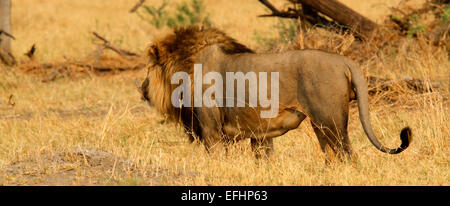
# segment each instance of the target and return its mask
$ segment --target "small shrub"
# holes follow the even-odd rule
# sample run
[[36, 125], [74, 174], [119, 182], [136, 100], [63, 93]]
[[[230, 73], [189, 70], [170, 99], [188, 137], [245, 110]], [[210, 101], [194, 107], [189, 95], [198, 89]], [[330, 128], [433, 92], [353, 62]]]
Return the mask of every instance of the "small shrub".
[[266, 37], [261, 36], [258, 32], [254, 31], [254, 37], [255, 39], [258, 43], [260, 45], [265, 49], [271, 49], [277, 46], [284, 45], [291, 43], [297, 36], [299, 31], [298, 29], [299, 29], [298, 23], [294, 20], [281, 20], [279, 19], [277, 24], [272, 27], [276, 30], [277, 30], [278, 35], [277, 36], [272, 38]]
[[441, 22], [442, 24], [446, 24], [450, 18], [450, 4], [447, 4], [445, 8], [441, 18]]
[[144, 20], [159, 29], [164, 27], [177, 28], [177, 27], [193, 25], [202, 23], [206, 26], [211, 26], [211, 22], [209, 18], [209, 14], [205, 13], [204, 5], [202, 0], [192, 0], [189, 2], [184, 2], [177, 4], [175, 14], [169, 14], [166, 7], [168, 3], [167, 1], [163, 1], [162, 5], [157, 8], [153, 6], [145, 5], [143, 7], [145, 11], [144, 15], [138, 13], [139, 16]]
[[408, 26], [407, 37], [410, 38], [417, 36], [417, 34], [426, 32], [425, 31], [423, 24], [422, 26], [422, 21], [418, 14], [414, 14], [409, 18], [408, 22]]
[[146, 12], [146, 14], [150, 16], [149, 18], [145, 17], [143, 17], [139, 12], [138, 14], [141, 18], [145, 20], [154, 26], [159, 29], [160, 28], [163, 26], [168, 19], [168, 12], [164, 10], [167, 5], [167, 1], [163, 1], [162, 5], [160, 7], [156, 8], [152, 6], [144, 5], [143, 6]]

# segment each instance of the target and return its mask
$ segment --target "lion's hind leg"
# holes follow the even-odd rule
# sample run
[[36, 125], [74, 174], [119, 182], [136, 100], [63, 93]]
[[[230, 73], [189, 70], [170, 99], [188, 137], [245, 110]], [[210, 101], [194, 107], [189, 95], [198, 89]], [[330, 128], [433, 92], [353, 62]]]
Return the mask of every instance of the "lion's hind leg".
[[320, 146], [325, 155], [325, 162], [327, 165], [331, 162], [334, 162], [336, 158], [341, 162], [348, 161], [352, 162], [356, 157], [353, 152], [348, 136], [347, 127], [347, 121], [344, 125], [332, 124], [322, 124], [312, 121], [311, 122], [312, 126], [317, 137], [319, 141]]

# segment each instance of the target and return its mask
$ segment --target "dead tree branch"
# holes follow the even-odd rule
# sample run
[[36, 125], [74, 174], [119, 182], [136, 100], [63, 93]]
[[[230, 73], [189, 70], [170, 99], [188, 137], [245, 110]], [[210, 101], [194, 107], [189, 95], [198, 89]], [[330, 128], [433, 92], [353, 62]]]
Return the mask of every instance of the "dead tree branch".
[[94, 36], [103, 41], [102, 47], [109, 49], [121, 55], [122, 56], [130, 56], [139, 57], [139, 55], [133, 52], [127, 51], [119, 48], [113, 45], [107, 40], [103, 37], [98, 34], [99, 33], [93, 32], [92, 32]]
[[129, 12], [132, 13], [136, 11], [145, 1], [146, 0], [140, 0], [135, 4], [136, 5], [131, 8]]
[[15, 40], [15, 37], [9, 33], [5, 31], [0, 29], [0, 35], [4, 34], [6, 36], [14, 40]]
[[[15, 65], [16, 64], [16, 60], [12, 53], [5, 51], [0, 48], [0, 61], [9, 66]], [[15, 37], [9, 33], [5, 31], [0, 29], [0, 36], [4, 34], [6, 36], [14, 40], [15, 40]], [[0, 43], [2, 39], [0, 37]]]
[[266, 6], [272, 13], [270, 14], [263, 15], [259, 15], [259, 17], [274, 17], [291, 18], [297, 18], [300, 16], [296, 13], [290, 12], [289, 10], [287, 11], [280, 11], [276, 8], [267, 0], [259, 0], [259, 2]]
[[145, 64], [140, 64], [133, 66], [115, 66], [117, 67], [109, 66], [96, 66], [94, 65], [81, 62], [71, 62], [68, 64], [76, 65], [74, 66], [89, 68], [94, 70], [98, 72], [102, 72], [121, 71], [126, 71], [139, 70], [145, 67]]
[[300, 18], [314, 25], [321, 27], [334, 24], [334, 22], [330, 21], [314, 12], [307, 6], [303, 6], [302, 10], [298, 10], [291, 8], [290, 8], [286, 11], [280, 11], [267, 0], [259, 0], [262, 4], [266, 6], [273, 13], [269, 14], [260, 15], [257, 17], [272, 17], [289, 18], [293, 18], [297, 19]]
[[17, 63], [15, 57], [10, 53], [5, 51], [0, 48], [0, 64], [2, 61], [5, 65], [10, 66], [12, 66], [16, 64]]

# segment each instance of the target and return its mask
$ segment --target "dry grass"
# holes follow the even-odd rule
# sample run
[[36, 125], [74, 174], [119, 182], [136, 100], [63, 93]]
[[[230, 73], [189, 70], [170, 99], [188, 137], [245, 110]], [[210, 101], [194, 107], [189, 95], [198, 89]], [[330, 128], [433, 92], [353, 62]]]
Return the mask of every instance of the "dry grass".
[[[271, 161], [256, 161], [249, 150], [249, 142], [244, 141], [233, 147], [226, 157], [221, 150], [208, 155], [201, 146], [188, 143], [181, 129], [171, 124], [165, 123], [162, 117], [142, 102], [132, 80], [142, 80], [145, 71], [124, 73], [114, 76], [89, 76], [72, 80], [66, 78], [43, 84], [38, 77], [15, 72], [15, 68], [0, 68], [0, 185], [201, 185], [450, 185], [450, 116], [448, 103], [449, 93], [448, 77], [450, 67], [446, 52], [423, 43], [405, 40], [398, 49], [378, 55], [362, 64], [364, 72], [394, 79], [406, 75], [431, 81], [444, 80], [442, 88], [436, 92], [420, 94], [401, 90], [395, 94], [398, 100], [394, 103], [382, 101], [382, 96], [374, 96], [371, 100], [371, 119], [377, 136], [383, 143], [392, 147], [400, 145], [399, 130], [406, 125], [413, 127], [414, 139], [409, 149], [398, 155], [387, 155], [376, 150], [367, 139], [361, 127], [356, 108], [351, 108], [349, 128], [352, 145], [359, 158], [356, 166], [345, 164], [324, 165], [324, 159], [310, 124], [306, 120], [299, 128], [275, 139], [275, 152]], [[163, 35], [166, 31], [158, 31], [126, 11], [134, 4], [135, 0], [119, 1], [112, 4], [99, 0], [81, 1], [43, 0], [22, 0], [13, 2], [13, 33], [17, 39], [13, 44], [14, 55], [20, 56], [35, 42], [38, 48], [37, 59], [44, 62], [61, 61], [64, 55], [70, 58], [84, 57], [87, 51], [95, 50], [89, 31], [94, 30], [104, 35], [119, 46], [141, 52], [154, 36]], [[256, 15], [267, 12], [255, 1], [242, 1], [236, 3], [226, 0], [204, 1], [214, 24], [250, 47], [256, 47], [253, 37], [253, 31], [270, 33], [271, 26], [276, 20], [257, 19]], [[345, 0], [352, 7], [361, 11], [377, 21], [388, 11], [377, 6], [382, 0], [363, 1]], [[93, 155], [77, 153], [77, 148], [91, 148], [111, 154], [99, 166]], [[122, 158], [126, 158], [131, 164], [123, 167]], [[353, 40], [345, 36], [344, 43]], [[343, 52], [341, 47], [335, 51]]]

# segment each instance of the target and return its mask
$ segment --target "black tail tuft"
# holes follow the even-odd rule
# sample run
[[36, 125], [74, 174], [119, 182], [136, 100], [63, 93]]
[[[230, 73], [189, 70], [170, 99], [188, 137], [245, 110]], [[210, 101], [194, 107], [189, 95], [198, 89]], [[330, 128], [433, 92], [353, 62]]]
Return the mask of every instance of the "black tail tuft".
[[412, 141], [412, 131], [410, 127], [406, 127], [404, 128], [403, 128], [400, 135], [401, 143], [400, 147], [395, 150], [392, 154], [396, 154], [400, 153], [408, 147]]

